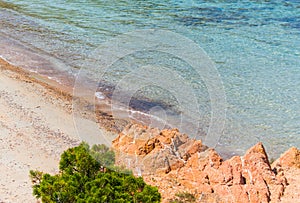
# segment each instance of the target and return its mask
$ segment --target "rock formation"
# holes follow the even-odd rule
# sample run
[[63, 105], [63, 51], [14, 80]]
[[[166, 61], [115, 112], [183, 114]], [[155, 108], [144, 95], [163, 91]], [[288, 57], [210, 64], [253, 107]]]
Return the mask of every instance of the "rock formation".
[[[192, 194], [196, 197], [196, 202], [240, 202], [244, 203], [251, 202], [277, 202], [281, 201], [290, 202], [296, 202], [300, 200], [299, 187], [297, 183], [300, 182], [300, 152], [297, 148], [292, 148], [281, 157], [273, 163], [272, 168], [269, 162], [268, 157], [262, 143], [258, 143], [247, 151], [244, 156], [235, 156], [228, 160], [224, 161], [215, 150], [207, 147], [199, 140], [190, 139], [187, 135], [181, 133], [176, 129], [164, 130], [153, 129], [135, 124], [127, 127], [113, 142], [113, 147], [117, 155], [116, 164], [124, 166], [133, 170], [136, 175], [142, 175], [147, 183], [158, 187], [163, 197], [163, 202], [168, 202], [175, 197], [175, 194], [184, 192]], [[297, 176], [285, 176], [291, 172]]]

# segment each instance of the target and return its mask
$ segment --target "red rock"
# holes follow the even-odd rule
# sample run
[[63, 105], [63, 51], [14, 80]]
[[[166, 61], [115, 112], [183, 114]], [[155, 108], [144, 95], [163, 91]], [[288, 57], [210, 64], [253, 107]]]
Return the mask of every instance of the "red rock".
[[[273, 163], [273, 170], [269, 163], [267, 154], [262, 143], [258, 143], [247, 151], [243, 157], [235, 156], [228, 160], [224, 161], [214, 149], [209, 148], [202, 144], [202, 142], [191, 139], [186, 135], [180, 133], [177, 129], [161, 131], [138, 125], [130, 125], [114, 140], [112, 146], [117, 155], [115, 164], [124, 165], [132, 169], [136, 175], [139, 170], [147, 183], [157, 186], [163, 197], [163, 202], [167, 202], [173, 198], [177, 192], [186, 191], [193, 194], [197, 197], [199, 202], [247, 202], [251, 203], [266, 202], [292, 201], [300, 199], [300, 193], [295, 192], [299, 187], [300, 176], [299, 149], [292, 148], [281, 156], [278, 160]], [[293, 178], [291, 173], [298, 174]], [[285, 173], [289, 174], [287, 179]], [[289, 194], [287, 198], [285, 194]]]
[[234, 185], [230, 187], [229, 186], [230, 192], [230, 194], [235, 194], [231, 196], [234, 198], [233, 199], [232, 203], [233, 202], [241, 202], [246, 203], [250, 201], [249, 198], [247, 191], [245, 190], [245, 186], [243, 185]]
[[272, 165], [274, 166], [279, 165], [284, 168], [288, 168], [293, 167], [300, 168], [300, 150], [294, 147], [292, 147], [282, 155], [281, 155], [279, 159], [275, 161]]

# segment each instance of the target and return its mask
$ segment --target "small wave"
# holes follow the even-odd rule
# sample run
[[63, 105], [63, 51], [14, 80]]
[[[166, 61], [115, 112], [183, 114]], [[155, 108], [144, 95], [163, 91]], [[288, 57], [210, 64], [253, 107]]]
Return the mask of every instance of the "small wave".
[[55, 81], [60, 84], [62, 85], [63, 84], [59, 79], [55, 77], [47, 76], [48, 79]]
[[95, 95], [96, 98], [100, 100], [104, 100], [106, 98], [104, 94], [101, 92], [96, 92]]

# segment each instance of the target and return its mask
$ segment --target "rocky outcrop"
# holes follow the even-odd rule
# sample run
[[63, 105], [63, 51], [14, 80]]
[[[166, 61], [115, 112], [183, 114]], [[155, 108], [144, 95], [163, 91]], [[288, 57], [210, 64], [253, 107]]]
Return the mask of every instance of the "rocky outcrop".
[[282, 155], [281, 156], [278, 160], [274, 161], [274, 163], [272, 164], [274, 167], [279, 166], [285, 168], [285, 169], [290, 168], [300, 168], [300, 150], [294, 147], [292, 147]]
[[277, 175], [278, 176], [280, 175], [285, 177], [287, 181], [287, 185], [284, 190], [284, 194], [281, 198], [281, 202], [289, 203], [292, 202], [300, 202], [300, 150], [294, 147], [292, 147], [282, 155], [281, 156], [280, 158], [273, 162], [272, 166], [273, 170]]
[[[133, 170], [136, 175], [142, 175], [147, 183], [157, 186], [162, 194], [164, 202], [168, 202], [173, 199], [176, 193], [187, 192], [195, 195], [198, 202], [277, 202], [285, 198], [285, 191], [291, 184], [285, 175], [285, 171], [291, 167], [300, 172], [299, 165], [299, 150], [293, 148], [286, 153], [279, 159], [271, 167], [265, 150], [262, 143], [258, 143], [247, 151], [244, 156], [235, 156], [228, 160], [224, 161], [215, 150], [207, 147], [199, 140], [190, 139], [187, 135], [180, 133], [177, 129], [165, 130], [152, 129], [144, 126], [136, 125], [129, 125], [113, 142], [113, 147], [117, 155], [116, 164], [124, 166]], [[299, 182], [300, 176], [298, 176], [294, 182]], [[300, 195], [295, 194], [294, 197], [300, 199]]]

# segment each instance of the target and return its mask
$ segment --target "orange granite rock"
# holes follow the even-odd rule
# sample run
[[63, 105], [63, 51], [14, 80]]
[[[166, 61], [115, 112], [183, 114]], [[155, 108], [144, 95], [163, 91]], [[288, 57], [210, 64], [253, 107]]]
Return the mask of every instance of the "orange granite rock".
[[[197, 198], [197, 202], [239, 202], [243, 203], [274, 202], [284, 201], [297, 202], [300, 198], [299, 190], [300, 174], [299, 149], [292, 148], [282, 155], [271, 167], [264, 147], [262, 143], [258, 143], [247, 151], [244, 156], [235, 156], [225, 161], [220, 156], [215, 150], [203, 145], [201, 141], [191, 139], [186, 135], [180, 133], [177, 129], [163, 130], [162, 131], [135, 124], [127, 127], [113, 142], [113, 148], [117, 153], [116, 164], [125, 166], [133, 170], [134, 174], [138, 175], [142, 175], [147, 183], [158, 187], [163, 197], [163, 202], [168, 202], [173, 199], [176, 193], [185, 192], [191, 193]], [[296, 176], [290, 176], [291, 170]]]

